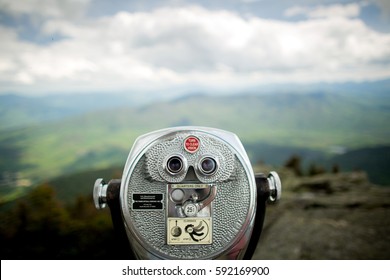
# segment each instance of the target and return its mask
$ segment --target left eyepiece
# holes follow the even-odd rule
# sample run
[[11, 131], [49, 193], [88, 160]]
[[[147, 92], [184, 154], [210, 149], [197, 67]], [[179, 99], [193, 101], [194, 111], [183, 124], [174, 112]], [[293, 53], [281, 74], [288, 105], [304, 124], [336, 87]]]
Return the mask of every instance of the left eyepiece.
[[178, 155], [173, 155], [166, 160], [166, 169], [170, 174], [175, 175], [180, 173], [184, 170], [185, 166], [185, 162], [184, 158]]
[[170, 171], [172, 173], [178, 173], [182, 170], [183, 166], [183, 164], [182, 160], [178, 157], [174, 156], [174, 157], [169, 158], [167, 162], [167, 167], [169, 172]]

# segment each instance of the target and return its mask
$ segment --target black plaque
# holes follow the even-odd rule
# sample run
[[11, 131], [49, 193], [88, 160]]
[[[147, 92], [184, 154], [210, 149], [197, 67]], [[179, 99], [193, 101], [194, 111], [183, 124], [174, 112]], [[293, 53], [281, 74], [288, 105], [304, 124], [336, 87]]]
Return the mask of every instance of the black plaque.
[[161, 210], [163, 209], [163, 205], [162, 202], [134, 202], [133, 205], [133, 210]]
[[163, 208], [163, 204], [162, 202], [163, 198], [163, 194], [147, 193], [137, 193], [133, 194], [133, 200], [132, 209], [135, 210], [162, 210]]
[[161, 201], [163, 198], [163, 194], [159, 194], [141, 193], [136, 193], [138, 194], [133, 194], [133, 200], [136, 201]]

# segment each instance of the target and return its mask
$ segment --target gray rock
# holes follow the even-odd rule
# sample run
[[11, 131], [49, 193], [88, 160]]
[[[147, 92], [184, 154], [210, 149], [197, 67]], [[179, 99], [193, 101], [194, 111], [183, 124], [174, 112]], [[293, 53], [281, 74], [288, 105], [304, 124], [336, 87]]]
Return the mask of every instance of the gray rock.
[[281, 171], [283, 187], [282, 200], [277, 204], [268, 206], [262, 235], [253, 259], [276, 259], [280, 260], [309, 259], [390, 259], [390, 187], [381, 187], [373, 185], [369, 182], [365, 173], [357, 172], [334, 174], [323, 174], [313, 177], [295, 177], [291, 173]]

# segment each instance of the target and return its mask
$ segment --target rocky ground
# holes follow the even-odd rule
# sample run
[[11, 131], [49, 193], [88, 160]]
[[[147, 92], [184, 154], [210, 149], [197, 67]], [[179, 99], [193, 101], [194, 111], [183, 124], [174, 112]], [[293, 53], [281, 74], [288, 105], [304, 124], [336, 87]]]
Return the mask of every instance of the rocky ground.
[[282, 198], [278, 204], [268, 206], [262, 235], [253, 259], [275, 259], [280, 260], [303, 259], [327, 259], [331, 260], [354, 259], [390, 259], [390, 187], [375, 186], [369, 182], [364, 172], [356, 172], [332, 174], [323, 174], [310, 177], [298, 177], [288, 170], [279, 171], [283, 186]]

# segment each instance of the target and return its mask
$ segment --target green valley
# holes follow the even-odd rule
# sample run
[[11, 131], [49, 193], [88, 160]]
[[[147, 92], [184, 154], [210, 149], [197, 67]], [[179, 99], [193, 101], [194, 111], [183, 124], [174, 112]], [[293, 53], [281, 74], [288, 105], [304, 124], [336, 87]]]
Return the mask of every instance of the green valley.
[[[212, 96], [197, 94], [187, 96], [174, 100], [160, 101], [136, 107], [128, 106], [124, 101], [122, 106], [101, 108], [83, 113], [69, 114], [59, 119], [32, 124], [20, 122], [17, 127], [2, 128], [0, 136], [0, 149], [2, 156], [0, 160], [1, 186], [12, 184], [24, 186], [29, 182], [33, 184], [51, 179], [55, 177], [82, 171], [123, 165], [134, 140], [143, 133], [162, 128], [174, 126], [194, 125], [215, 127], [231, 131], [237, 134], [246, 147], [252, 160], [281, 165], [294, 153], [300, 154], [307, 162], [329, 160], [335, 150], [347, 151], [369, 147], [385, 147], [390, 145], [390, 132], [388, 126], [390, 118], [390, 98], [385, 94], [336, 94], [315, 93], [311, 94], [273, 94], [265, 95], [245, 94], [226, 96]], [[11, 110], [0, 106], [2, 111]]]

